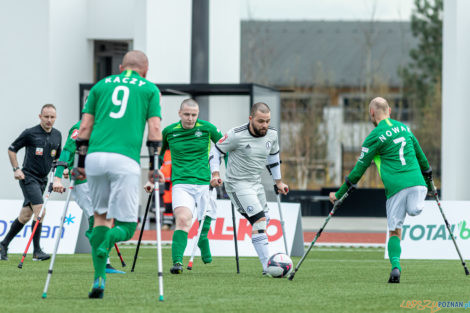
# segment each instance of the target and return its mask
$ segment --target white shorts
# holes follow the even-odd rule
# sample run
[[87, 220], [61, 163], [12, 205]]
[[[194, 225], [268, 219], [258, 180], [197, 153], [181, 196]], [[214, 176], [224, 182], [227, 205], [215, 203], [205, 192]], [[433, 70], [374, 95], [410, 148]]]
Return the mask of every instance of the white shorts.
[[389, 231], [392, 231], [397, 229], [401, 229], [405, 218], [406, 214], [413, 216], [419, 215], [422, 211], [424, 207], [424, 202], [428, 189], [424, 186], [414, 186], [412, 187], [406, 188], [397, 193], [388, 199], [386, 203], [387, 220]]
[[214, 200], [216, 197], [216, 193], [215, 189], [209, 192], [209, 185], [178, 184], [172, 186], [172, 204], [173, 210], [178, 207], [184, 207], [188, 208], [192, 213], [193, 217], [197, 216], [198, 220], [201, 220], [205, 209], [207, 208], [207, 215], [213, 219], [217, 218], [215, 202], [209, 200], [211, 196]]
[[80, 183], [82, 184], [75, 185], [73, 189], [72, 190], [72, 195], [78, 205], [84, 212], [87, 218], [88, 218], [94, 214], [89, 190], [88, 183]]
[[234, 192], [227, 192], [233, 204], [242, 215], [246, 214], [246, 215], [250, 217], [260, 213], [264, 211], [268, 221], [269, 219], [269, 215], [268, 213], [269, 209], [267, 205], [265, 193], [263, 186], [260, 184], [252, 189], [241, 189]]
[[137, 222], [138, 216], [140, 176], [140, 165], [134, 160], [121, 154], [101, 152], [93, 152], [86, 157], [85, 168], [92, 201], [92, 206], [97, 214], [107, 214], [107, 219], [115, 219], [121, 222]]

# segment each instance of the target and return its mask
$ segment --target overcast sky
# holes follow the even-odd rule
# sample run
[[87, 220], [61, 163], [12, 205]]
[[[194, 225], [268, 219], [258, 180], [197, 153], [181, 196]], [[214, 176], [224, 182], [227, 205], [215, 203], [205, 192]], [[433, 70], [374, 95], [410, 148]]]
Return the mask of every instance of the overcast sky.
[[241, 0], [241, 18], [245, 20], [247, 19], [266, 20], [365, 20], [404, 21], [409, 20], [414, 6], [414, 0]]

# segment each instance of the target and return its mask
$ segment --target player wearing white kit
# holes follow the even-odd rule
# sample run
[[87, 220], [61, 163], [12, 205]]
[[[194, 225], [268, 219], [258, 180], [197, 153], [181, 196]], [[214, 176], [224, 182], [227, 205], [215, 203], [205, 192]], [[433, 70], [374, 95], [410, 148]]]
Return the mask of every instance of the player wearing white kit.
[[261, 174], [266, 169], [266, 165], [270, 166], [274, 178], [276, 182], [276, 186], [280, 193], [287, 194], [288, 186], [281, 181], [281, 176], [278, 137], [277, 130], [269, 126], [270, 122], [270, 110], [267, 104], [259, 102], [252, 106], [248, 124], [233, 128], [211, 149], [211, 168], [212, 176], [211, 185], [215, 187], [222, 184], [219, 172], [220, 156], [228, 153], [225, 187], [232, 202], [241, 214], [247, 218], [252, 226], [252, 241], [263, 268], [263, 274], [265, 273], [269, 256], [268, 241], [266, 230], [269, 220], [269, 216], [265, 193], [261, 180]]

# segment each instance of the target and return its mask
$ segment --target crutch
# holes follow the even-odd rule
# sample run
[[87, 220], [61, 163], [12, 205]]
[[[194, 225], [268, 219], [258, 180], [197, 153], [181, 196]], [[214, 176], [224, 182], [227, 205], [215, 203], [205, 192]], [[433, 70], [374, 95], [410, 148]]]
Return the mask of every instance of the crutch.
[[35, 233], [38, 226], [42, 219], [42, 216], [53, 189], [53, 178], [55, 170], [57, 163], [53, 162], [52, 167], [48, 177], [49, 183], [47, 190], [44, 197], [44, 202], [42, 206], [38, 216], [37, 217], [37, 222], [36, 222], [29, 239], [21, 260], [19, 264], [18, 263], [18, 268], [22, 269], [24, 261]]
[[285, 228], [285, 224], [281, 208], [281, 204], [279, 191], [277, 187], [276, 182], [273, 176], [272, 177], [271, 167], [277, 166], [279, 164], [277, 163], [273, 165], [274, 166], [268, 165], [266, 167], [270, 174], [273, 179], [274, 185], [274, 189], [276, 196], [278, 207], [279, 214], [280, 218], [281, 227], [283, 235], [283, 239], [286, 253], [288, 256], [289, 254], [287, 242]]
[[127, 266], [126, 265], [126, 263], [125, 263], [118, 247], [116, 243], [115, 242], [114, 246], [117, 253], [120, 259], [122, 266], [123, 267]]
[[435, 200], [437, 203], [438, 207], [446, 225], [447, 229], [449, 232], [455, 247], [460, 259], [466, 275], [469, 275], [470, 273], [462, 256], [457, 244], [454, 236], [451, 229], [448, 221], [445, 215], [441, 206], [436, 187], [435, 186], [432, 177], [429, 177], [429, 181], [432, 188], [433, 195]]
[[352, 191], [356, 189], [356, 185], [351, 183], [347, 177], [346, 178], [346, 182], [349, 187], [345, 194], [338, 200], [336, 201], [335, 202], [333, 207], [325, 221], [323, 225], [317, 233], [314, 239], [307, 250], [302, 257], [292, 273], [290, 274], [289, 279], [289, 280], [293, 280], [294, 277], [296, 273], [299, 269], [304, 260], [310, 251], [313, 247], [317, 240], [320, 236], [326, 226], [328, 222], [334, 214], [336, 210], [340, 207], [346, 198], [350, 195]]
[[193, 262], [198, 243], [202, 230], [205, 218], [206, 217], [209, 210], [208, 208], [215, 208], [216, 204], [214, 200], [211, 195], [213, 188], [214, 187], [210, 186], [208, 194], [208, 199], [206, 207], [204, 209], [200, 224], [198, 228], [198, 232], [195, 238], [192, 251], [190, 260], [187, 267], [188, 270], [192, 270]]
[[146, 219], [147, 221], [147, 216], [149, 211], [150, 205], [152, 198], [153, 194], [153, 190], [152, 190], [148, 198], [148, 200], [142, 223], [138, 241], [135, 253], [132, 267], [131, 272], [134, 272], [134, 270], [139, 251], [142, 238], [145, 227]]
[[71, 182], [69, 187], [69, 191], [67, 195], [66, 200], [61, 218], [60, 230], [56, 239], [54, 249], [49, 267], [47, 276], [42, 296], [43, 300], [47, 297], [47, 293], [50, 281], [53, 271], [54, 264], [63, 230], [65, 220], [72, 191], [75, 185], [77, 173], [75, 172], [75, 168], [76, 162], [71, 174]]
[[158, 272], [159, 292], [159, 301], [164, 301], [163, 284], [163, 266], [162, 261], [161, 238], [160, 211], [159, 190], [159, 181], [158, 177], [159, 159], [158, 149], [162, 143], [158, 141], [147, 141], [147, 146], [149, 151], [150, 159], [150, 168], [149, 170], [153, 171], [154, 185], [154, 190], [153, 195], [156, 208], [156, 225], [157, 247]]
[[232, 218], [234, 237], [235, 255], [236, 262], [237, 274], [241, 273], [240, 272], [239, 263], [238, 244], [237, 237], [236, 223], [234, 206], [232, 202], [231, 203]]

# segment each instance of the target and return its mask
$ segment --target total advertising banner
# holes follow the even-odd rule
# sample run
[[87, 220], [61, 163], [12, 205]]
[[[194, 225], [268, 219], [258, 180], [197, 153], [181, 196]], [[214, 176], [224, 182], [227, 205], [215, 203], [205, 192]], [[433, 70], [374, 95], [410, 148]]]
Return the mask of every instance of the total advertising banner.
[[[460, 259], [456, 250], [439, 209], [435, 201], [425, 201], [425, 206], [422, 212], [419, 216], [406, 216], [402, 229], [401, 254], [401, 259]], [[470, 259], [470, 202], [460, 201], [442, 201], [441, 205], [448, 221], [453, 234], [464, 259]], [[385, 254], [385, 258], [388, 258], [388, 252], [386, 248]]]
[[[235, 256], [231, 203], [229, 200], [217, 200], [217, 220], [213, 220], [208, 235], [212, 256]], [[304, 252], [303, 242], [303, 235], [301, 223], [300, 206], [298, 203], [282, 203], [281, 205], [283, 218], [285, 223], [286, 236], [288, 249], [290, 255], [299, 256]], [[270, 254], [281, 252], [285, 253], [284, 242], [282, 236], [282, 231], [278, 206], [277, 202], [268, 202], [270, 221], [267, 230]], [[252, 228], [248, 220], [239, 214], [235, 208], [235, 214], [239, 256], [257, 256], [256, 252], [251, 241], [251, 236]], [[188, 234], [188, 243], [184, 255], [190, 257], [195, 241], [199, 225], [198, 221], [195, 220]], [[200, 255], [200, 251], [197, 247], [195, 255]]]
[[[56, 238], [59, 234], [61, 218], [63, 210], [66, 201], [48, 201], [46, 209], [46, 215], [43, 222], [40, 244], [44, 252], [51, 254], [53, 252]], [[64, 228], [58, 250], [58, 254], [73, 254], [75, 251], [82, 218], [82, 211], [74, 201], [70, 201], [64, 224]], [[13, 221], [17, 218], [24, 200], [0, 200], [0, 242], [5, 237], [8, 232]], [[23, 253], [32, 232], [31, 223], [32, 225], [32, 218], [11, 242], [8, 249], [8, 253]], [[28, 252], [31, 254], [33, 250], [33, 246], [32, 242]]]

